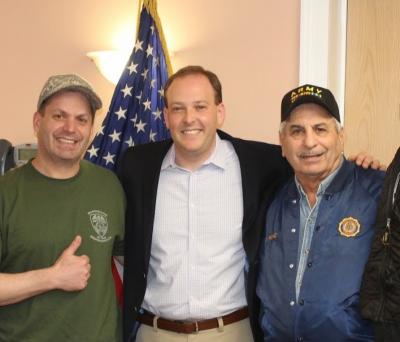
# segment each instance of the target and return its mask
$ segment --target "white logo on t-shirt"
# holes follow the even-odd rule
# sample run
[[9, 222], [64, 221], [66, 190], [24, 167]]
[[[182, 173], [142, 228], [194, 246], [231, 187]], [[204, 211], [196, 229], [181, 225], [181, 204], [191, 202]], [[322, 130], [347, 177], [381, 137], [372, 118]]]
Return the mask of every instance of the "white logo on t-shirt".
[[109, 236], [107, 237], [106, 235], [108, 231], [108, 227], [107, 214], [101, 211], [97, 210], [93, 210], [89, 212], [88, 213], [92, 227], [97, 234], [97, 236], [90, 235], [90, 239], [91, 238], [96, 241], [101, 242], [106, 242], [108, 241], [113, 237]]

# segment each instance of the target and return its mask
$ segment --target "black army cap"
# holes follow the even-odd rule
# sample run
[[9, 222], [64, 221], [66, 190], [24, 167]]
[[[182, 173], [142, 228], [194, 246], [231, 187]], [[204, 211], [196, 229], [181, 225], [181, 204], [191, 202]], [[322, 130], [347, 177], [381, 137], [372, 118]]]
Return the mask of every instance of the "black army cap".
[[340, 123], [340, 117], [338, 105], [331, 91], [325, 88], [318, 86], [306, 84], [293, 89], [286, 93], [282, 100], [281, 107], [281, 122], [286, 121], [290, 115], [293, 110], [298, 106], [302, 104], [310, 103], [314, 103], [323, 107]]

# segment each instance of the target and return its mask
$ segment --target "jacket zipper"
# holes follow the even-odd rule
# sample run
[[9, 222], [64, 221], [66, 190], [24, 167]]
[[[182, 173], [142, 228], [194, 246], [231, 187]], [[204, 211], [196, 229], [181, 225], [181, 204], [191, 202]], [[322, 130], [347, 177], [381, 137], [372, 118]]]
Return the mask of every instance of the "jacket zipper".
[[379, 307], [375, 316], [374, 321], [383, 321], [383, 316], [382, 318], [384, 307], [385, 296], [384, 281], [384, 269], [387, 262], [388, 256], [388, 252], [390, 236], [390, 223], [391, 219], [387, 217], [386, 227], [384, 233], [382, 237], [382, 243], [384, 246], [384, 256], [379, 268], [379, 282], [380, 296]]

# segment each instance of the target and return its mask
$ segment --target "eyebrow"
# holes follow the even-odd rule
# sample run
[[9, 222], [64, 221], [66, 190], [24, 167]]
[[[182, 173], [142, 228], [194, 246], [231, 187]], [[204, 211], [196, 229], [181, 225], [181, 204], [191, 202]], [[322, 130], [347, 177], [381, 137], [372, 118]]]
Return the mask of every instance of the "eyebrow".
[[[290, 128], [294, 128], [292, 127], [298, 128], [302, 128], [306, 126], [303, 124], [298, 124], [294, 123], [290, 124], [289, 122], [288, 127]], [[326, 126], [328, 125], [328, 123], [322, 122], [320, 123], [318, 123], [311, 125], [311, 127]]]
[[[188, 104], [208, 104], [208, 101], [204, 100], [197, 100], [199, 101], [195, 101]], [[187, 105], [187, 103], [182, 101], [174, 101], [176, 102], [171, 102], [170, 106], [171, 105]]]

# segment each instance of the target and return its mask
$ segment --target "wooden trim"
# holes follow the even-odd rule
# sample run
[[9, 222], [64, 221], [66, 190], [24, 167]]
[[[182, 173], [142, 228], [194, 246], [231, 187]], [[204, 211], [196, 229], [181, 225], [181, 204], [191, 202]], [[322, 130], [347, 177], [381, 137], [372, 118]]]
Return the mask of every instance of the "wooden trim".
[[345, 71], [346, 45], [347, 0], [301, 0], [300, 39], [300, 49], [299, 84], [311, 83], [322, 86], [330, 89], [334, 94], [338, 102], [342, 122], [344, 122]]

